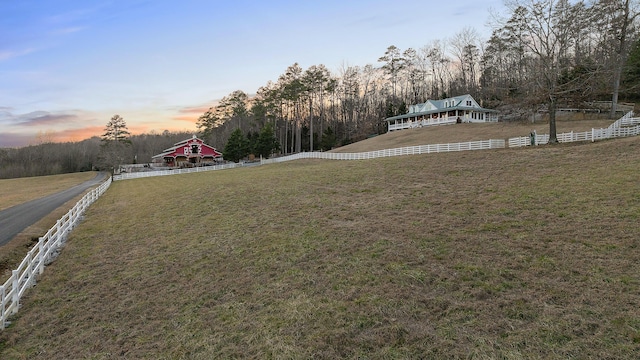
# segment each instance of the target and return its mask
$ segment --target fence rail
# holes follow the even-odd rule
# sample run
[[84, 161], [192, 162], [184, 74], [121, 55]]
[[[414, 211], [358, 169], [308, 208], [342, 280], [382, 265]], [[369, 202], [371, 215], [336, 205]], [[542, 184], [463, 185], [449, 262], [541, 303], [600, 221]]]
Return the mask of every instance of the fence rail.
[[107, 190], [113, 180], [110, 178], [99, 186], [83, 196], [81, 200], [49, 229], [45, 235], [39, 238], [38, 244], [31, 249], [17, 268], [13, 270], [11, 276], [0, 287], [0, 330], [4, 329], [8, 323], [7, 318], [18, 311], [20, 300], [27, 289], [36, 284], [36, 276], [43, 272], [45, 266], [55, 259], [68, 234], [77, 224], [85, 210]]
[[505, 148], [505, 140], [501, 139], [493, 139], [489, 140], [458, 143], [438, 144], [414, 146], [365, 152], [355, 153], [340, 153], [318, 152], [311, 152], [299, 153], [287, 156], [262, 160], [261, 164], [268, 164], [294, 160], [303, 159], [351, 160], [362, 160], [395, 156], [424, 154], [445, 152], [462, 151], [479, 150]]
[[189, 168], [169, 170], [165, 170], [151, 171], [141, 172], [125, 173], [113, 176], [114, 181], [120, 180], [140, 178], [147, 177], [172, 175], [190, 173], [217, 170], [234, 168], [243, 166], [243, 164], [237, 163], [231, 163], [229, 164], [200, 167]]
[[[515, 137], [507, 140], [499, 139], [458, 143], [424, 145], [356, 153], [305, 152], [274, 158], [261, 160], [260, 165], [268, 164], [301, 159], [356, 160], [360, 160], [394, 156], [448, 152], [504, 148], [507, 144], [510, 148], [514, 147], [531, 146], [531, 137]], [[606, 129], [592, 129], [591, 131], [562, 133], [557, 135], [558, 142], [592, 141], [617, 137], [638, 135], [640, 131], [640, 118], [633, 118], [633, 112], [629, 112]], [[243, 167], [245, 164], [230, 164], [182, 169], [127, 173], [114, 176], [113, 181], [146, 177], [171, 175]], [[534, 145], [548, 144], [549, 134], [535, 135]], [[638, 125], [633, 128], [629, 125]]]
[[403, 123], [395, 124], [389, 124], [388, 130], [390, 131], [407, 129], [431, 126], [446, 125], [456, 124], [457, 120], [455, 117], [444, 117], [446, 118], [427, 119], [412, 121], [407, 121]]
[[[610, 125], [608, 128], [619, 128], [625, 126], [631, 126], [636, 124], [638, 122], [634, 122], [633, 117], [633, 111], [630, 111], [627, 113], [622, 117]], [[634, 118], [637, 119], [639, 118]]]
[[[640, 135], [640, 118], [636, 117], [632, 117], [634, 113], [630, 112], [625, 115], [607, 128], [595, 129], [583, 132], [569, 132], [557, 134], [557, 138], [558, 142], [563, 143], [582, 141], [592, 141], [608, 139], [618, 137], [624, 137]], [[508, 139], [508, 147], [512, 147], [532, 146], [530, 137], [517, 137]], [[535, 135], [535, 145], [547, 144], [549, 140], [549, 134]]]

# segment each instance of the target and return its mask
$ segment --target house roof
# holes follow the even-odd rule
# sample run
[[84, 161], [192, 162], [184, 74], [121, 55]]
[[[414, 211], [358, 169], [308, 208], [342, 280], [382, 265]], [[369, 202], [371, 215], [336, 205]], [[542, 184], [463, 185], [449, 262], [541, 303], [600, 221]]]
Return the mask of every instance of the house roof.
[[433, 114], [448, 111], [461, 110], [481, 112], [487, 113], [492, 112], [497, 112], [496, 110], [483, 108], [478, 106], [471, 106], [463, 105], [463, 101], [469, 98], [476, 104], [477, 104], [471, 95], [467, 94], [440, 100], [428, 100], [424, 103], [411, 106], [423, 106], [427, 104], [431, 104], [433, 108], [429, 110], [417, 112], [412, 112], [387, 118], [383, 121], [389, 121], [413, 117]]

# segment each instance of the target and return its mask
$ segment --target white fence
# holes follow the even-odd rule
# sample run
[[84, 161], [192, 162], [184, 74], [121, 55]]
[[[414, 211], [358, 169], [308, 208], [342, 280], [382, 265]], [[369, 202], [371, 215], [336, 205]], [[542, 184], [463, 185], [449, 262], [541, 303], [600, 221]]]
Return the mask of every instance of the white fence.
[[268, 164], [294, 160], [303, 159], [351, 160], [361, 160], [404, 155], [412, 155], [434, 153], [459, 151], [480, 150], [505, 148], [505, 141], [502, 139], [492, 139], [490, 140], [459, 143], [439, 144], [415, 146], [356, 153], [340, 153], [318, 152], [311, 152], [299, 153], [287, 156], [262, 160], [260, 164]]
[[[618, 137], [624, 137], [640, 135], [640, 118], [636, 118], [632, 117], [633, 113], [631, 112], [615, 122], [607, 128], [601, 129], [593, 129], [589, 131], [581, 132], [570, 132], [557, 134], [557, 138], [558, 142], [563, 143], [582, 141], [592, 141], [608, 139]], [[514, 147], [531, 146], [531, 137], [517, 137], [508, 139], [508, 147]], [[549, 140], [549, 134], [535, 135], [535, 145], [547, 144]]]
[[[18, 267], [4, 284], [0, 285], [0, 331], [8, 324], [7, 318], [18, 311], [20, 299], [28, 288], [36, 284], [36, 276], [44, 272], [44, 266], [51, 262], [57, 255], [59, 249], [63, 244], [69, 231], [75, 227], [84, 211], [107, 190], [111, 183], [112, 179], [108, 180], [88, 193], [43, 236], [39, 238], [38, 245], [33, 247]], [[260, 165], [302, 159], [353, 160], [361, 160], [395, 156], [424, 154], [446, 152], [480, 150], [505, 148], [505, 139], [492, 139], [491, 140], [456, 143], [414, 146], [366, 152], [353, 153], [306, 152], [275, 158], [261, 160]], [[607, 128], [603, 129], [595, 129], [585, 132], [570, 132], [557, 135], [558, 142], [592, 141], [617, 137], [635, 136], [640, 135], [640, 118], [632, 118], [634, 113], [630, 112]], [[235, 168], [245, 165], [233, 163], [206, 167], [199, 167], [182, 169], [127, 173], [113, 176], [113, 180], [118, 180], [199, 172]], [[531, 146], [531, 137], [517, 137], [508, 139], [508, 147]], [[548, 133], [535, 136], [535, 145], [546, 144], [549, 139]]]
[[[356, 153], [305, 152], [281, 157], [261, 160], [259, 165], [269, 164], [300, 159], [317, 159], [340, 160], [359, 160], [370, 159], [393, 156], [423, 154], [443, 152], [477, 150], [505, 148], [505, 141], [502, 139], [493, 139], [491, 140], [458, 143], [427, 145], [415, 146], [382, 150]], [[151, 171], [143, 172], [126, 173], [113, 176], [114, 181], [120, 180], [190, 173], [234, 168], [247, 166], [253, 164], [234, 163], [230, 164], [170, 170]]]
[[393, 124], [389, 122], [388, 131], [391, 131], [425, 127], [430, 126], [447, 125], [456, 124], [459, 120], [464, 123], [476, 123], [497, 122], [498, 118], [497, 115], [490, 113], [485, 113], [485, 119], [472, 119], [469, 114], [466, 117], [448, 116], [440, 118], [428, 118], [420, 120], [407, 120], [403, 122]]
[[217, 170], [234, 168], [244, 166], [240, 163], [231, 163], [229, 164], [200, 167], [189, 168], [169, 170], [148, 171], [142, 172], [125, 173], [113, 176], [113, 181], [120, 180], [131, 179], [138, 178], [181, 174]]
[[[366, 152], [350, 153], [307, 152], [269, 159], [261, 159], [260, 165], [268, 164], [301, 159], [354, 160], [360, 160], [394, 156], [422, 154], [457, 151], [463, 151], [505, 148], [505, 139], [492, 139], [491, 140], [444, 144], [423, 145]], [[557, 134], [558, 142], [592, 141], [611, 138], [638, 135], [640, 131], [640, 118], [633, 118], [633, 113], [629, 112], [606, 129], [594, 129], [584, 132], [572, 132]], [[128, 173], [114, 176], [114, 180], [120, 180], [156, 176], [171, 175], [242, 167], [246, 164], [231, 164], [181, 169]], [[514, 147], [531, 146], [531, 137], [517, 137], [508, 139], [508, 147]], [[549, 140], [549, 134], [541, 134], [535, 136], [535, 145], [547, 144]], [[635, 123], [636, 127], [627, 127]], [[408, 124], [397, 124], [404, 126]]]
[[11, 275], [7, 281], [0, 285], [0, 330], [5, 328], [8, 323], [7, 318], [18, 311], [20, 299], [28, 288], [32, 287], [36, 282], [36, 276], [40, 274], [44, 271], [44, 266], [54, 260], [68, 233], [72, 228], [76, 226], [81, 216], [87, 208], [105, 192], [112, 182], [110, 178], [99, 186], [88, 193], [70, 210], [60, 219], [56, 223], [44, 236], [39, 238], [38, 244], [32, 248], [17, 269], [13, 270]]
[[637, 125], [640, 123], [640, 118], [634, 118], [633, 115], [634, 115], [632, 110], [625, 115], [609, 126], [608, 128], [621, 128], [621, 127]]
[[430, 126], [445, 125], [456, 124], [456, 118], [454, 117], [449, 118], [448, 116], [444, 118], [428, 119], [412, 121], [407, 121], [403, 123], [393, 124], [389, 124], [388, 130], [390, 131], [406, 129], [424, 127]]

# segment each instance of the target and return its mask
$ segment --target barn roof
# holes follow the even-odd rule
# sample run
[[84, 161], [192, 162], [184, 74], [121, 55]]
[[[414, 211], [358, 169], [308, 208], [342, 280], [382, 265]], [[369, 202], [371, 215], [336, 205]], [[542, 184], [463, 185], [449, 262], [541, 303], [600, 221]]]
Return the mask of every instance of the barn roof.
[[203, 140], [196, 137], [194, 134], [193, 137], [188, 139], [183, 140], [174, 144], [174, 146], [166, 149], [161, 153], [153, 156], [152, 159], [159, 158], [167, 156], [174, 154], [176, 150], [185, 146], [186, 144], [196, 142], [200, 144], [204, 147], [206, 147], [213, 150], [214, 154], [219, 154], [219, 152], [212, 146], [205, 144]]

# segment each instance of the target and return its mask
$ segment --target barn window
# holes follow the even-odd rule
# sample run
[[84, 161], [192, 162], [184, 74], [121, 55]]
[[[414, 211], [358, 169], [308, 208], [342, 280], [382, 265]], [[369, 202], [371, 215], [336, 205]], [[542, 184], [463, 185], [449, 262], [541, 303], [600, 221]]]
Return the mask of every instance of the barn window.
[[197, 144], [193, 144], [192, 146], [191, 144], [191, 153], [196, 154], [200, 153], [199, 152], [198, 150], [198, 146]]

